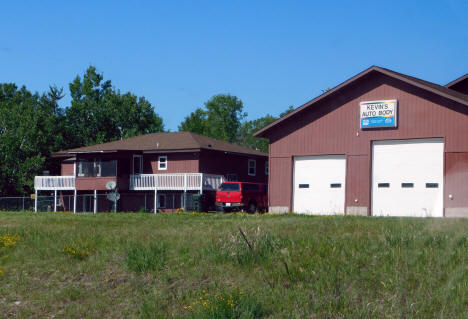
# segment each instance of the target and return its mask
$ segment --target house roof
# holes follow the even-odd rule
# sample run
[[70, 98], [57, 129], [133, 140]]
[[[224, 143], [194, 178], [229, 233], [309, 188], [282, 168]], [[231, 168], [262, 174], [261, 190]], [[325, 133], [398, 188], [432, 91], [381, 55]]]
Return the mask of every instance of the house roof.
[[462, 104], [468, 106], [468, 96], [444, 86], [393, 71], [388, 69], [377, 66], [372, 66], [365, 70], [312, 100], [299, 107], [292, 112], [259, 130], [260, 131], [255, 132], [254, 136], [259, 137], [266, 137], [268, 131], [282, 122], [309, 108], [314, 106], [318, 102], [327, 97], [331, 96], [357, 80], [371, 73], [375, 72], [383, 74], [393, 78], [395, 78], [409, 84], [426, 90], [438, 95]]
[[255, 150], [212, 138], [189, 132], [169, 132], [165, 133], [153, 133], [111, 142], [61, 151], [54, 154], [55, 157], [68, 156], [80, 153], [104, 153], [122, 151], [162, 152], [177, 151], [190, 151], [203, 149], [221, 151], [233, 153], [262, 156], [268, 156], [268, 154]]
[[445, 85], [445, 87], [450, 88], [462, 82], [467, 81], [468, 81], [468, 73], [456, 79]]

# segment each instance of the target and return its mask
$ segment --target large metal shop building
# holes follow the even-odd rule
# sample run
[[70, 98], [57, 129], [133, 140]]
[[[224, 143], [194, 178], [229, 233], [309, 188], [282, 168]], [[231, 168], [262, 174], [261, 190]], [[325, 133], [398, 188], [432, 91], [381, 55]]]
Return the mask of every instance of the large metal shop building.
[[272, 212], [294, 212], [312, 214], [350, 214], [380, 216], [458, 217], [468, 217], [468, 74], [444, 86], [378, 67], [372, 66], [257, 132], [255, 136], [268, 138], [270, 142], [269, 159], [269, 205]]

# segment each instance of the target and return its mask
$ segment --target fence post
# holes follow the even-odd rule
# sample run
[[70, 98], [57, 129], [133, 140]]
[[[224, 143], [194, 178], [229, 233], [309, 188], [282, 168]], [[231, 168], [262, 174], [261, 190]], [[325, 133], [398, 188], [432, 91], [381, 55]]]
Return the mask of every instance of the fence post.
[[201, 173], [200, 176], [200, 191], [199, 189], [200, 195], [203, 193], [203, 173]]
[[73, 213], [76, 214], [77, 198], [77, 191], [75, 188], [74, 193], [74, 198], [73, 209]]
[[154, 212], [156, 215], [157, 211], [157, 188], [155, 188], [154, 193]]
[[97, 190], [94, 190], [94, 214], [98, 213], [97, 212], [97, 202], [98, 204], [97, 199]]
[[56, 204], [57, 200], [57, 191], [55, 188], [54, 193], [54, 212], [58, 211], [57, 210]]
[[36, 214], [38, 210], [38, 192], [39, 191], [35, 190], [35, 210]]
[[146, 213], [147, 209], [147, 195], [148, 194], [144, 193], [144, 210]]
[[22, 199], [22, 203], [23, 211], [25, 210], [25, 199], [23, 195]]

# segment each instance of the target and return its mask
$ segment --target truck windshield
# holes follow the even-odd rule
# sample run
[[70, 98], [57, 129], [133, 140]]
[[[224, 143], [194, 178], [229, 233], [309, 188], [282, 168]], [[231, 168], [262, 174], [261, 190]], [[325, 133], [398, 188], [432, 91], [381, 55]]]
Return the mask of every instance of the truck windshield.
[[219, 190], [222, 191], [240, 191], [240, 187], [239, 183], [223, 183], [222, 185], [221, 183]]

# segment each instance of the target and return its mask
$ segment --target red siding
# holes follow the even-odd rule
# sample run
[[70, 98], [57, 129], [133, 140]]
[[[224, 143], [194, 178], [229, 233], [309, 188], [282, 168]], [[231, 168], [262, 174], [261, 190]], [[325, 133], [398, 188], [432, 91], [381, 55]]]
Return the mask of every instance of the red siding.
[[269, 194], [269, 206], [291, 206], [292, 186], [292, 158], [271, 158], [270, 161]]
[[65, 161], [61, 163], [61, 176], [73, 176], [74, 174], [74, 163], [72, 162], [65, 162]]
[[[270, 206], [290, 206], [292, 171], [286, 167], [286, 162], [291, 162], [294, 156], [333, 154], [346, 154], [348, 160], [346, 204], [356, 206], [353, 199], [358, 198], [359, 206], [368, 206], [370, 199], [370, 172], [371, 142], [375, 140], [441, 137], [445, 139], [445, 152], [468, 152], [468, 108], [464, 106], [384, 75], [377, 75], [369, 75], [343, 89], [340, 93], [322, 100], [308, 110], [288, 119], [272, 130], [270, 134], [271, 177], [270, 178]], [[398, 125], [397, 129], [361, 130], [359, 124], [359, 103], [365, 100], [398, 99]], [[465, 200], [458, 195], [449, 205], [462, 206]], [[447, 190], [454, 188], [455, 179], [447, 178], [445, 186]]]
[[[147, 174], [182, 173], [199, 173], [199, 152], [185, 152], [183, 153], [164, 153], [158, 154], [144, 155], [144, 172]], [[167, 170], [158, 170], [158, 156], [167, 156]]]
[[364, 155], [354, 156], [356, 155], [347, 156], [346, 181], [346, 206], [369, 206], [370, 201], [370, 197], [368, 191], [370, 188], [370, 181], [369, 177], [370, 167], [370, 160], [368, 156]]
[[[106, 187], [106, 183], [110, 181], [118, 182], [116, 177], [77, 177], [75, 182], [75, 186], [77, 190], [107, 190]], [[120, 190], [121, 189], [122, 189], [119, 184], [117, 184]]]
[[[455, 207], [468, 206], [468, 153], [445, 153], [445, 187], [444, 191], [445, 195], [445, 207]], [[453, 200], [448, 199], [450, 194], [453, 196]]]
[[[230, 174], [237, 174], [239, 181], [245, 181], [267, 183], [268, 177], [265, 173], [265, 164], [268, 159], [268, 156], [263, 157], [255, 156], [241, 155], [221, 152], [209, 151], [202, 151], [200, 157], [200, 173], [225, 175]], [[256, 160], [256, 176], [248, 176], [248, 159], [252, 159]]]

